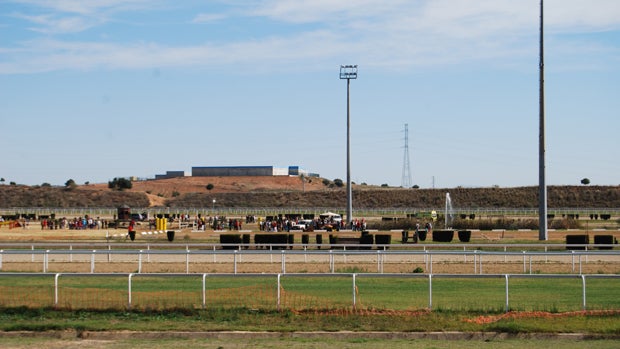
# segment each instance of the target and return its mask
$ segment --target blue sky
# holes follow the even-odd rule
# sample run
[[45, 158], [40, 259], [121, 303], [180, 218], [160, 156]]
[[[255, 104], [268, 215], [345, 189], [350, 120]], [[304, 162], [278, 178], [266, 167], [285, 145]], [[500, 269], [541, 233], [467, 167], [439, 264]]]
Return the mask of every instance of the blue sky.
[[[281, 167], [296, 165], [330, 179], [346, 179], [346, 82], [338, 78], [340, 64], [358, 64], [358, 79], [351, 82], [351, 174], [355, 183], [401, 185], [405, 153], [404, 125], [408, 123], [411, 182], [423, 188], [536, 186], [538, 182], [538, 0], [363, 0], [341, 1], [316, 0], [180, 1], [146, 0], [3, 0], [0, 6], [0, 140], [3, 156], [0, 175], [8, 183], [61, 185], [68, 181], [98, 183], [125, 176], [151, 177], [169, 170], [184, 170], [189, 175], [193, 166], [271, 165]], [[582, 178], [589, 178], [593, 185], [620, 185], [620, 0], [546, 0], [545, 5], [545, 31], [547, 184], [554, 185], [578, 184]]]

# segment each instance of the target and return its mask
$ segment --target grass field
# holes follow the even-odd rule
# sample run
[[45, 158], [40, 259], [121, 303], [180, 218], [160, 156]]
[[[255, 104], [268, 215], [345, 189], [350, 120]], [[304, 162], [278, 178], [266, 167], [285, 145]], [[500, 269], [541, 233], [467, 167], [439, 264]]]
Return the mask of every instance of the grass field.
[[[54, 275], [29, 276], [4, 274], [0, 279], [0, 305], [6, 307], [54, 307], [64, 309], [127, 309], [129, 304], [131, 309], [144, 310], [244, 308], [266, 311], [281, 310], [322, 312], [343, 309], [393, 311], [413, 311], [428, 309], [449, 311], [502, 312], [506, 310], [506, 279], [501, 277], [462, 278], [434, 276], [430, 288], [428, 276], [357, 274], [353, 286], [353, 274], [311, 275], [295, 274], [282, 275], [279, 292], [276, 275], [212, 275], [205, 279], [205, 296], [203, 301], [202, 275], [134, 275], [131, 279], [131, 296], [129, 292], [129, 281], [127, 275], [87, 276], [73, 276], [67, 273], [58, 278], [58, 291], [56, 295]], [[527, 311], [566, 312], [583, 310], [583, 286], [581, 278], [575, 277], [554, 278], [539, 275], [531, 278], [513, 278], [509, 280], [509, 311]], [[620, 298], [616, 295], [620, 284], [620, 278], [611, 279], [591, 277], [586, 282], [586, 305], [588, 310], [620, 310]]]
[[[582, 311], [582, 280], [575, 276], [558, 279], [544, 278], [510, 278], [509, 283], [510, 312], [505, 312], [505, 278], [452, 278], [432, 277], [432, 311], [428, 310], [430, 300], [428, 278], [424, 275], [411, 276], [410, 271], [400, 277], [384, 277], [380, 275], [358, 275], [354, 289], [351, 274], [365, 271], [354, 265], [344, 265], [336, 271], [347, 274], [332, 276], [281, 276], [280, 311], [277, 311], [278, 289], [275, 275], [253, 276], [210, 275], [207, 279], [203, 307], [201, 274], [172, 277], [137, 275], [132, 278], [131, 310], [127, 310], [129, 293], [127, 275], [93, 276], [86, 277], [64, 274], [59, 279], [58, 306], [54, 307], [54, 273], [43, 276], [0, 276], [0, 347], [5, 348], [177, 348], [237, 348], [251, 346], [277, 348], [359, 348], [367, 346], [397, 348], [546, 348], [550, 347], [577, 348], [616, 348], [620, 335], [620, 299], [617, 295], [620, 279], [588, 278], [586, 284], [587, 312]], [[549, 334], [587, 334], [585, 338], [600, 338], [595, 340], [549, 339]], [[468, 334], [484, 333], [486, 337], [445, 340], [452, 331]], [[12, 338], [21, 332], [45, 338]], [[447, 336], [443, 340], [423, 336], [432, 333]], [[260, 337], [263, 332], [274, 336], [267, 338]], [[519, 236], [515, 241], [529, 242]], [[604, 265], [591, 262], [597, 269]]]

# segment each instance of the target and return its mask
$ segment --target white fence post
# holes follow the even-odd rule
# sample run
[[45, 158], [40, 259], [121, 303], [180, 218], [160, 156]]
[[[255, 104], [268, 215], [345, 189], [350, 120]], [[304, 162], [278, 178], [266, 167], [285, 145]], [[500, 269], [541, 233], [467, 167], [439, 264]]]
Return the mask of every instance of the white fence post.
[[235, 249], [233, 254], [234, 264], [234, 274], [237, 274], [237, 257], [238, 251], [236, 250]]
[[60, 275], [60, 273], [57, 273], [55, 276], [54, 296], [54, 307], [56, 307], [58, 306], [59, 298], [58, 292], [59, 284], [58, 280]]
[[138, 273], [142, 273], [142, 257], [143, 253], [142, 255], [143, 250], [139, 250], [138, 261]]
[[286, 273], [286, 255], [284, 250], [283, 249], [281, 256], [281, 273], [284, 274]]
[[49, 250], [46, 250], [44, 255], [43, 262], [43, 272], [46, 273], [48, 268], [48, 256]]
[[356, 275], [354, 272], [352, 275], [352, 301], [353, 310], [356, 310]]
[[90, 272], [93, 273], [95, 272], [95, 256], [96, 250], [93, 250], [91, 256], [91, 267]]
[[189, 261], [190, 251], [188, 246], [186, 246], [186, 274], [189, 274]]
[[132, 278], [134, 274], [132, 273], [130, 273], [128, 277], [128, 310], [131, 310], [132, 306]]
[[206, 280], [207, 274], [203, 274], [202, 277], [202, 309], [205, 310], [206, 308]]
[[582, 282], [582, 310], [585, 311], [587, 310], [586, 303], [586, 276], [582, 274], [581, 276]]
[[432, 293], [432, 274], [430, 274], [428, 275], [429, 285], [429, 307], [428, 305], [429, 310], [432, 310], [432, 304], [433, 306], [432, 298], [433, 300]]
[[505, 312], [508, 313], [509, 311], [509, 276], [507, 273], [505, 276]]
[[277, 303], [276, 305], [278, 313], [280, 311], [281, 303], [281, 274], [277, 274]]

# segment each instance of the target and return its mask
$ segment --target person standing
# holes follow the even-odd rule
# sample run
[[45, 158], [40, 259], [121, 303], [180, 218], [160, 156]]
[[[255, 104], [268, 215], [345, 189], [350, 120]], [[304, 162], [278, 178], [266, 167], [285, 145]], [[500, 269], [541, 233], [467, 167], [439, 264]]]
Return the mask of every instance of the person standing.
[[133, 241], [135, 238], [135, 221], [133, 220], [131, 220], [128, 227], [128, 232], [126, 238], [128, 237]]

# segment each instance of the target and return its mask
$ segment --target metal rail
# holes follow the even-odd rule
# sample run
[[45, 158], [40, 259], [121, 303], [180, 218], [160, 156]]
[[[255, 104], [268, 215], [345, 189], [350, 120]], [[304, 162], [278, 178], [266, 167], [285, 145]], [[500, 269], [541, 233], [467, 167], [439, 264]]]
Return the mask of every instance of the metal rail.
[[[442, 256], [449, 256], [453, 262], [462, 258], [464, 264], [473, 263], [474, 274], [483, 275], [483, 261], [493, 263], [503, 259], [506, 263], [509, 257], [522, 259], [524, 274], [533, 272], [532, 267], [533, 259], [548, 261], [560, 257], [570, 258], [573, 273], [582, 273], [584, 263], [588, 263], [588, 259], [596, 256], [620, 262], [620, 251], [608, 250], [598, 250], [548, 251], [545, 246], [545, 251], [510, 251], [505, 247], [503, 251], [484, 251], [475, 249], [451, 250], [435, 250], [431, 249], [411, 250], [385, 249], [371, 250], [347, 250], [347, 245], [341, 245], [343, 249], [317, 250], [310, 250], [305, 247], [297, 250], [275, 249], [270, 245], [270, 249], [256, 250], [245, 249], [223, 250], [221, 245], [204, 244], [188, 245], [183, 248], [174, 250], [166, 249], [151, 249], [149, 245], [144, 249], [111, 249], [111, 245], [102, 245], [103, 249], [35, 249], [33, 244], [31, 249], [16, 249], [0, 250], [0, 272], [6, 259], [10, 258], [14, 261], [36, 263], [36, 256], [42, 256], [42, 273], [48, 273], [50, 256], [65, 256], [62, 262], [83, 263], [84, 258], [74, 259], [75, 256], [86, 256], [90, 262], [90, 272], [95, 273], [97, 263], [109, 263], [118, 256], [130, 256], [129, 261], [125, 260], [119, 261], [125, 263], [137, 263], [137, 272], [141, 274], [144, 263], [150, 263], [152, 256], [166, 256], [173, 257], [172, 262], [185, 261], [185, 273], [190, 273], [190, 263], [205, 260], [198, 257], [210, 257], [215, 264], [218, 259], [230, 264], [231, 257], [234, 274], [238, 274], [238, 267], [247, 256], [269, 256], [269, 264], [280, 259], [281, 273], [286, 274], [286, 264], [297, 257], [293, 263], [307, 263], [309, 257], [314, 260], [319, 256], [328, 257], [330, 273], [335, 273], [336, 258], [342, 259], [342, 264], [347, 264], [347, 258], [364, 257], [369, 261], [376, 261], [377, 273], [383, 273], [387, 259], [403, 262], [414, 257], [421, 257], [429, 274], [433, 274], [433, 261]], [[512, 248], [522, 246], [540, 246], [527, 244], [510, 247]], [[97, 256], [106, 256], [104, 260], [98, 260]], [[282, 249], [289, 245], [281, 245]], [[234, 247], [240, 247], [235, 243]]]

